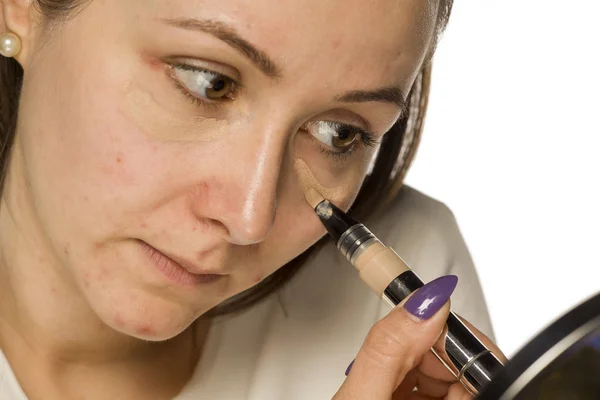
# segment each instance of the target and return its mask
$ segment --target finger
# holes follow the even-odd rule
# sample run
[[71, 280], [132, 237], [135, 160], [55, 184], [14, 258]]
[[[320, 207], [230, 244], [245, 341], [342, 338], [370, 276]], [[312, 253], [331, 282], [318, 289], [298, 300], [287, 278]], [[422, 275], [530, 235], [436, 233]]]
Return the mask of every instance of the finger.
[[[390, 314], [380, 321], [372, 328], [355, 360], [352, 368], [342, 388], [349, 391], [357, 399], [388, 398], [413, 368], [417, 366], [424, 353], [428, 351], [440, 333], [449, 312], [449, 307], [446, 303], [439, 312], [428, 321], [419, 321], [402, 307], [394, 309]], [[411, 390], [415, 386], [416, 380], [412, 385], [408, 384]]]
[[456, 382], [456, 378], [439, 360], [432, 352], [430, 352], [424, 356], [418, 368], [421, 373], [430, 377], [436, 380], [443, 381], [449, 383]]
[[372, 328], [355, 360], [352, 369], [335, 398], [367, 399], [390, 398], [399, 384], [410, 371], [414, 369], [438, 338], [443, 330], [449, 311], [448, 299], [456, 287], [457, 280], [456, 276], [445, 276], [432, 281], [415, 292], [404, 302], [393, 310]]
[[[424, 374], [436, 379], [442, 380], [448, 382], [453, 382], [457, 380], [452, 373], [448, 371], [433, 353], [431, 353], [424, 356], [423, 360], [419, 366], [419, 370]], [[461, 320], [473, 333], [477, 337], [482, 341], [482, 343], [504, 363], [506, 362], [506, 358], [497, 346], [484, 334], [466, 320], [458, 316]], [[434, 346], [437, 349], [443, 349], [445, 346], [445, 336], [443, 333]]]
[[416, 387], [419, 392], [432, 397], [444, 397], [448, 392], [450, 388], [451, 384], [455, 382], [448, 382], [433, 378], [422, 373], [421, 371], [417, 370], [416, 376], [417, 378], [417, 382]]
[[[443, 398], [437, 397], [432, 397], [418, 392], [414, 392], [412, 393], [406, 397], [398, 398], [398, 400], [440, 400]], [[396, 400], [395, 396], [392, 400]]]
[[418, 372], [416, 369], [411, 371], [404, 377], [396, 389], [394, 393], [393, 399], [406, 399], [414, 390], [417, 384], [417, 378]]
[[453, 382], [447, 382], [432, 378], [429, 376], [425, 375], [417, 369], [414, 369], [407, 374], [394, 393], [393, 399], [407, 399], [413, 393], [415, 389], [424, 396], [428, 396], [438, 398], [442, 398], [447, 394], [450, 387]]
[[444, 397], [444, 400], [472, 400], [473, 398], [460, 383], [454, 383], [456, 384], [452, 384], [450, 388], [446, 397]]

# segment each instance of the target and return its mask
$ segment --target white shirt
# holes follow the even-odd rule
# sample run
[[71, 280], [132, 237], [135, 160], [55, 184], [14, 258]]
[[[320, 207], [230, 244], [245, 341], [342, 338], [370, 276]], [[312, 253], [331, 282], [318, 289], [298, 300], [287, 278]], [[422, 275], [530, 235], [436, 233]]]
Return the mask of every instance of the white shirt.
[[[338, 252], [333, 245], [326, 245], [280, 293], [242, 313], [216, 320], [211, 328], [202, 357], [192, 378], [175, 400], [210, 399], [286, 400], [324, 399], [331, 398], [345, 379], [344, 372], [359, 350], [371, 326], [390, 310], [381, 301], [359, 278], [355, 270]], [[476, 272], [453, 215], [446, 206], [408, 187], [404, 187], [396, 200], [381, 217], [363, 221], [386, 245], [392, 247], [416, 272], [426, 282], [442, 275], [453, 274], [460, 276], [458, 286], [452, 297], [452, 308], [492, 338], [492, 331], [484, 299]], [[1, 351], [0, 352], [0, 400], [27, 400]]]

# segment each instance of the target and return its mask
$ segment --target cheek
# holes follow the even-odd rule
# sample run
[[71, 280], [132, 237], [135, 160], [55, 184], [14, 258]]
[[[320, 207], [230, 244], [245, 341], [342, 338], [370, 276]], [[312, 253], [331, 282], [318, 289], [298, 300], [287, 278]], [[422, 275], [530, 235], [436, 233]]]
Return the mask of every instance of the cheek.
[[[84, 188], [89, 189], [97, 188], [107, 177], [113, 179], [117, 176], [125, 185], [134, 183], [127, 174], [123, 173], [129, 151], [127, 143], [122, 139], [127, 132], [128, 127], [123, 125], [114, 105], [117, 98], [117, 90], [118, 82], [102, 81], [103, 75], [97, 70], [80, 69], [75, 65], [67, 65], [64, 72], [57, 72], [53, 65], [59, 61], [53, 61], [54, 56], [50, 55], [41, 65], [47, 67], [33, 72], [27, 86], [32, 88], [26, 99], [25, 119], [34, 121], [19, 133], [23, 133], [27, 167], [33, 166], [37, 173], [47, 175], [52, 178], [53, 187], [75, 185], [74, 189]], [[37, 93], [48, 93], [45, 97], [34, 95]], [[76, 190], [64, 195], [77, 194], [80, 190]], [[66, 59], [73, 59], [69, 54], [63, 54]], [[75, 176], [79, 179], [69, 179]]]
[[372, 148], [360, 148], [346, 160], [339, 161], [322, 154], [313, 139], [306, 137], [298, 137], [295, 141], [293, 167], [295, 176], [303, 192], [313, 187], [326, 198], [342, 209], [348, 209], [354, 201], [368, 170], [374, 152]]
[[[159, 141], [171, 141], [195, 143], [215, 140], [223, 135], [229, 126], [227, 120], [219, 120], [215, 118], [205, 118], [197, 116], [178, 116], [177, 106], [181, 107], [181, 103], [177, 102], [165, 107], [158, 104], [155, 99], [164, 97], [136, 87], [132, 84], [127, 84], [122, 95], [120, 109], [124, 116], [148, 136]], [[173, 91], [173, 88], [164, 88], [162, 92]], [[167, 111], [167, 107], [175, 110]]]
[[358, 189], [357, 181], [360, 180], [350, 176], [345, 179], [331, 180], [327, 172], [318, 171], [318, 178], [305, 160], [298, 158], [294, 162], [294, 169], [303, 191], [304, 192], [311, 188], [316, 190], [325, 198], [343, 208], [350, 205], [355, 196]]
[[[131, 167], [139, 153], [139, 143], [124, 138], [128, 127], [119, 124], [118, 116], [108, 110], [100, 104], [88, 104], [89, 108], [84, 111], [67, 116], [56, 115], [64, 122], [48, 127], [39, 127], [31, 132], [30, 139], [24, 142], [24, 155], [32, 188], [37, 191], [36, 196], [44, 199], [38, 204], [42, 207], [51, 207], [51, 211], [64, 213], [63, 217], [81, 218], [83, 213], [89, 215], [100, 212], [110, 220], [111, 208], [118, 204], [124, 193], [138, 183], [138, 178]], [[107, 126], [107, 121], [111, 121], [111, 127]]]

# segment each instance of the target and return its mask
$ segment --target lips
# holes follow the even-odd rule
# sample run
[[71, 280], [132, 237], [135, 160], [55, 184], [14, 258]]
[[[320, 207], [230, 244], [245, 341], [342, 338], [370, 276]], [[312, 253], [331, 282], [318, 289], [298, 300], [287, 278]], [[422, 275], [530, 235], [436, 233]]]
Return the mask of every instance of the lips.
[[[205, 269], [198, 265], [181, 258], [172, 255], [164, 252], [160, 252], [165, 256], [175, 262], [180, 266], [190, 272], [194, 274], [201, 275], [210, 275], [208, 274], [217, 275], [226, 275], [225, 273], [218, 271], [209, 270]], [[205, 254], [209, 252], [206, 250]]]
[[163, 252], [157, 249], [145, 242], [140, 241], [143, 249], [146, 254], [152, 262], [167, 278], [176, 283], [185, 285], [214, 282], [227, 275], [226, 274], [210, 270], [203, 269], [198, 265]]

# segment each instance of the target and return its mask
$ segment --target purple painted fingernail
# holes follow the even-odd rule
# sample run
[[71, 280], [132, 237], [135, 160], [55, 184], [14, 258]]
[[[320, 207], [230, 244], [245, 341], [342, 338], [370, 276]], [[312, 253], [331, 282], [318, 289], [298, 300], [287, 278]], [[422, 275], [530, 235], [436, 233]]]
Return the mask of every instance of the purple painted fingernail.
[[346, 377], [348, 375], [353, 365], [354, 361], [354, 359], [349, 365], [346, 370], [345, 373]]
[[454, 275], [447, 275], [433, 280], [417, 290], [404, 304], [404, 308], [412, 314], [421, 319], [426, 320], [430, 318], [441, 309], [448, 300], [458, 284], [458, 277]]

